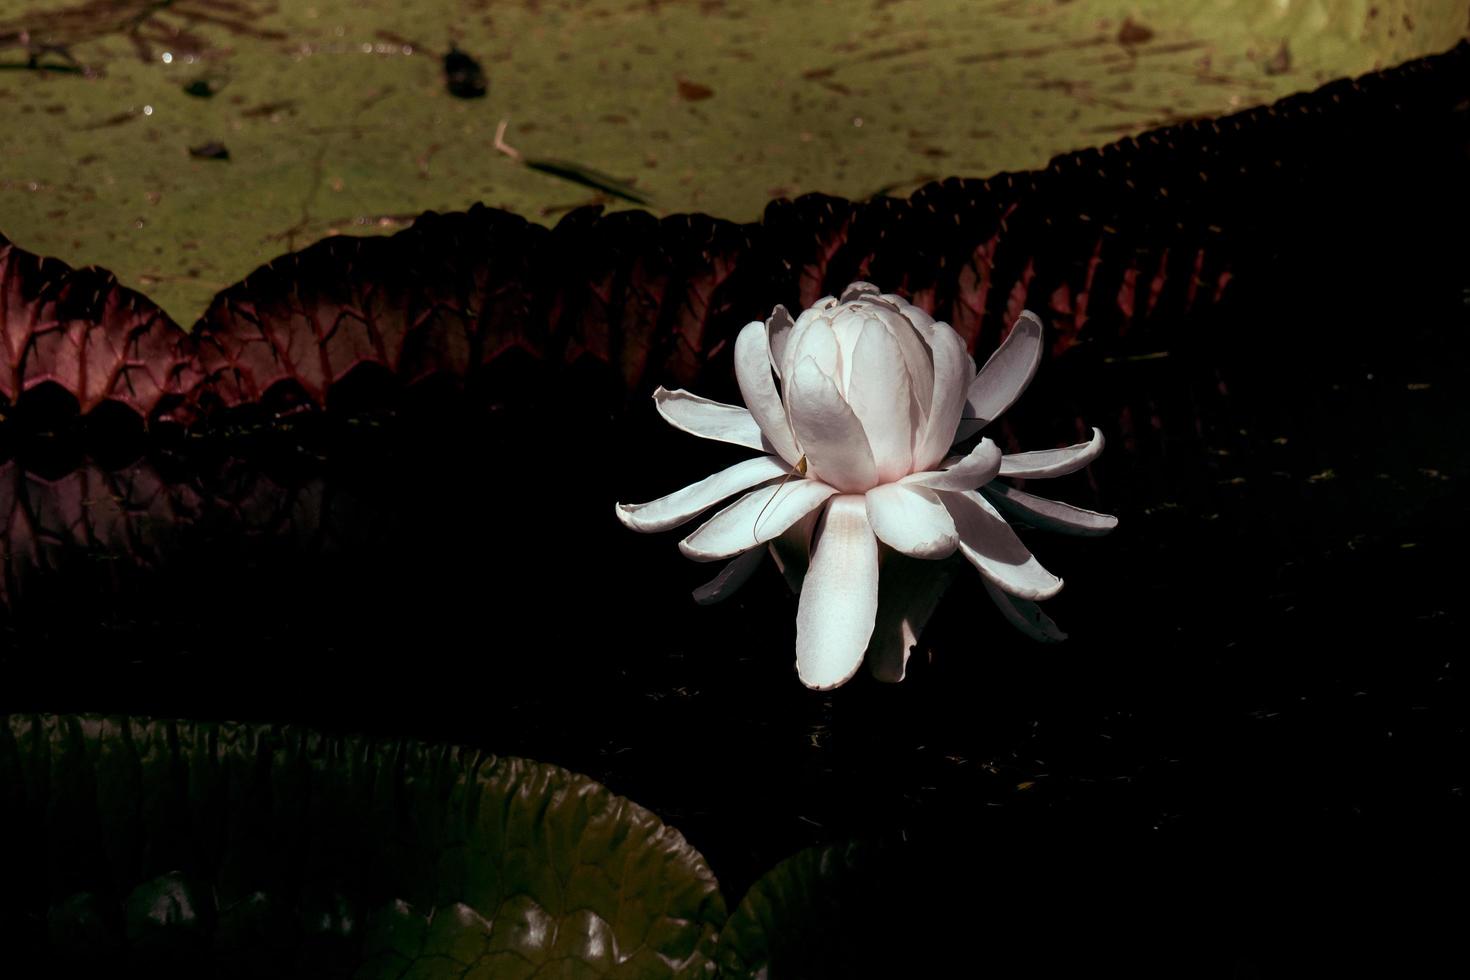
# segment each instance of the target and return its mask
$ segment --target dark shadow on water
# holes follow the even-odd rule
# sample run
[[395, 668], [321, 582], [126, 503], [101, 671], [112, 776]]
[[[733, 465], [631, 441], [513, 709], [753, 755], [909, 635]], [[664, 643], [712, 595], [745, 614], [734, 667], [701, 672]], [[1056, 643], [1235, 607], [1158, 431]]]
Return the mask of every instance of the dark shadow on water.
[[673, 535], [635, 536], [613, 519], [613, 501], [657, 497], [743, 455], [665, 427], [648, 404], [609, 413], [610, 380], [590, 365], [493, 404], [460, 391], [379, 415], [334, 414], [211, 436], [102, 466], [32, 437], [0, 470], [5, 708], [302, 721], [328, 729], [457, 740], [564, 765], [645, 804], [688, 835], [716, 869], [732, 903], [758, 874], [798, 847], [855, 834], [1043, 826], [1061, 834], [1157, 836], [1194, 855], [1239, 849], [1269, 861], [1310, 842], [1443, 833], [1463, 814], [1463, 683], [1453, 638], [1463, 630], [1457, 562], [1466, 549], [1465, 311], [1426, 299], [1372, 346], [1312, 339], [1287, 312], [1196, 323], [1163, 358], [1107, 363], [1084, 352], [1047, 363], [998, 436], [1031, 447], [1071, 441], [1078, 419], [1103, 427], [1110, 445], [1098, 465], [1045, 492], [1121, 516], [1120, 530], [1102, 541], [1027, 534], [1026, 541], [1069, 586], [1048, 608], [1073, 638], [1061, 647], [1036, 647], [1009, 631], [967, 573], [943, 601], [902, 686], [882, 686], [863, 675], [835, 694], [811, 694], [793, 676], [794, 601], [771, 566], [726, 606], [697, 608], [687, 593], [714, 571], [681, 559]]

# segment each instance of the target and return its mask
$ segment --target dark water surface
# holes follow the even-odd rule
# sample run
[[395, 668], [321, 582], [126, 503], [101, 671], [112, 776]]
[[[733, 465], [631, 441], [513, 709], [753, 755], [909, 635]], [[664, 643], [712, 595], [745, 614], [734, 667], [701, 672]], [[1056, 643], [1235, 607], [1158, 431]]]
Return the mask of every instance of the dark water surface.
[[[1026, 533], [1026, 541], [1068, 587], [1047, 607], [1072, 639], [1042, 648], [1013, 633], [968, 571], [945, 597], [913, 660], [909, 679], [881, 686], [863, 674], [835, 693], [804, 690], [794, 675], [794, 602], [772, 565], [722, 606], [697, 608], [687, 592], [714, 572], [682, 559], [676, 536], [629, 533], [613, 518], [613, 501], [660, 495], [741, 457], [742, 450], [706, 444], [666, 427], [643, 399], [623, 410], [611, 382], [598, 368], [551, 376], [529, 361], [506, 366], [471, 395], [397, 414], [305, 416], [289, 427], [192, 439], [144, 438], [135, 458], [92, 463], [77, 439], [12, 434], [0, 469], [0, 527], [4, 530], [1, 709], [291, 721], [333, 732], [363, 732], [466, 743], [559, 764], [606, 783], [679, 828], [710, 861], [732, 906], [756, 877], [795, 849], [851, 836], [896, 835], [999, 873], [967, 887], [1057, 874], [1061, 854], [1116, 860], [1131, 883], [1172, 882], [1138, 908], [1175, 917], [1196, 908], [1207, 929], [1251, 943], [1226, 914], [1301, 902], [1364, 909], [1385, 896], [1354, 868], [1410, 868], [1404, 848], [1454, 862], [1465, 825], [1464, 628], [1470, 315], [1452, 281], [1427, 283], [1400, 297], [1390, 284], [1364, 291], [1358, 321], [1304, 319], [1308, 304], [1273, 309], [1248, 293], [1178, 329], [1162, 356], [1105, 361], [1083, 349], [1047, 362], [996, 438], [1009, 450], [1075, 442], [1079, 420], [1104, 430], [1109, 446], [1092, 470], [1048, 485], [1042, 493], [1120, 515], [1120, 529], [1100, 541]], [[93, 438], [90, 451], [131, 457], [112, 434]]]

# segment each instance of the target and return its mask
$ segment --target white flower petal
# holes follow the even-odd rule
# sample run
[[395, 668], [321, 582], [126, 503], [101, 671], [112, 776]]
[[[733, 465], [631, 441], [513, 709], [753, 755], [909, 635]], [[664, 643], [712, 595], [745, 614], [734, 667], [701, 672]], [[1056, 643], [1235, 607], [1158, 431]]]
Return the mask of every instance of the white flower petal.
[[1052, 597], [1062, 588], [1063, 582], [1043, 568], [988, 501], [974, 490], [962, 493], [944, 493], [940, 496], [955, 522], [959, 537], [959, 551], [974, 564], [984, 577], [1007, 593], [1026, 599], [1037, 600]]
[[809, 310], [801, 315], [785, 336], [776, 370], [777, 377], [781, 378], [783, 395], [786, 393], [795, 368], [795, 351], [806, 331], [810, 328], [812, 320], [805, 315]]
[[895, 294], [882, 294], [880, 298], [894, 306], [898, 315], [878, 314], [894, 334], [904, 352], [904, 360], [914, 387], [915, 394], [927, 418], [933, 390], [933, 354], [924, 338], [928, 335], [924, 332], [936, 322], [931, 315]]
[[838, 345], [838, 371], [829, 373], [837, 383], [840, 391], [847, 397], [851, 390], [851, 379], [856, 357], [857, 343], [869, 318], [868, 313], [870, 306], [863, 304], [861, 308], [841, 307], [826, 318]]
[[783, 305], [778, 304], [766, 322], [767, 342], [771, 367], [778, 377], [782, 376], [782, 366], [787, 343], [791, 338], [795, 323]]
[[766, 555], [766, 547], [756, 547], [741, 554], [725, 565], [715, 578], [694, 590], [692, 595], [696, 603], [702, 605], [710, 605], [725, 600], [747, 582]]
[[984, 487], [983, 494], [1004, 513], [1039, 529], [1080, 536], [1098, 536], [1108, 533], [1117, 526], [1118, 519], [1114, 516], [1083, 509], [1061, 502], [1039, 497], [998, 482]]
[[853, 351], [850, 379], [846, 389], [848, 402], [867, 436], [877, 470], [877, 480], [882, 483], [895, 481], [911, 471], [913, 438], [913, 396], [907, 371], [895, 369], [902, 361], [902, 350], [885, 325], [876, 318], [868, 318]]
[[868, 523], [865, 500], [860, 494], [844, 494], [831, 500], [816, 538], [811, 564], [804, 581], [798, 607], [796, 647], [798, 674], [803, 684], [818, 690], [833, 689], [849, 680], [861, 664], [874, 628], [878, 601], [879, 576], [877, 542]]
[[776, 450], [764, 438], [759, 425], [749, 411], [745, 408], [712, 401], [680, 389], [671, 391], [659, 386], [653, 395], [658, 412], [674, 427], [698, 437], [729, 443], [773, 454]]
[[792, 348], [789, 352], [792, 356], [793, 371], [785, 376], [789, 385], [803, 360], [811, 358], [826, 377], [836, 379], [841, 375], [842, 357], [837, 337], [829, 321], [824, 318], [817, 318], [807, 325], [798, 337], [793, 338]]
[[869, 643], [866, 660], [870, 672], [879, 682], [896, 683], [904, 679], [909, 656], [958, 568], [954, 561], [935, 562], [912, 559], [900, 554], [890, 553], [883, 559], [880, 573], [879, 602], [873, 635]]
[[788, 382], [794, 371], [798, 359], [797, 354], [802, 338], [812, 325], [823, 318], [826, 311], [836, 304], [836, 297], [829, 296], [817, 301], [813, 306], [802, 311], [796, 319], [783, 351], [778, 373], [784, 382]]
[[703, 511], [738, 492], [778, 479], [792, 472], [792, 468], [774, 456], [764, 456], [741, 462], [664, 497], [642, 504], [617, 504], [615, 510], [620, 521], [633, 530], [645, 532], [656, 532], [670, 529], [685, 523]]
[[1006, 620], [1027, 636], [1038, 642], [1053, 643], [1064, 641], [1068, 636], [1056, 624], [1035, 602], [1009, 595], [982, 577], [986, 590]]
[[821, 316], [835, 307], [838, 303], [838, 298], [830, 294], [816, 300], [811, 306], [803, 310], [798, 316], [796, 322], [798, 326], [813, 319]]
[[746, 325], [738, 335], [734, 350], [734, 357], [737, 379], [746, 408], [756, 421], [766, 439], [788, 463], [795, 465], [801, 456], [789, 423], [785, 409], [773, 379], [765, 325], [758, 320]]
[[809, 565], [812, 539], [822, 512], [820, 508], [811, 512], [769, 542], [770, 551], [779, 569], [785, 578], [793, 595], [799, 595], [806, 571]]
[[839, 303], [847, 303], [862, 300], [876, 299], [880, 297], [880, 291], [877, 286], [865, 281], [854, 281], [848, 285], [839, 298]]
[[[915, 401], [920, 411], [920, 426], [927, 419], [933, 394], [934, 380], [933, 354], [916, 327], [916, 321], [909, 320], [902, 314], [878, 310], [874, 315], [883, 323], [899, 346], [907, 373], [910, 379]], [[909, 307], [909, 309], [921, 313], [917, 308]], [[932, 324], [932, 317], [925, 326]]]
[[948, 324], [938, 322], [919, 329], [933, 354], [934, 374], [934, 389], [927, 422], [922, 437], [916, 445], [913, 462], [915, 470], [931, 470], [943, 458], [955, 439], [967, 392], [975, 375], [974, 363], [963, 340]]
[[808, 357], [799, 362], [789, 383], [786, 400], [796, 438], [808, 461], [808, 472], [844, 492], [860, 493], [877, 484], [877, 473], [872, 452], [862, 425], [829, 376], [823, 373], [816, 361]]
[[897, 294], [881, 294], [881, 298], [888, 301], [898, 308], [900, 313], [916, 327], [922, 328], [933, 324], [935, 320], [928, 312], [910, 302]]
[[904, 485], [917, 485], [945, 491], [962, 491], [973, 490], [990, 483], [998, 475], [1002, 462], [1002, 454], [998, 446], [988, 438], [983, 438], [967, 456], [944, 460], [943, 469], [910, 474], [899, 482]]
[[972, 435], [1003, 413], [1019, 396], [1032, 380], [1042, 357], [1042, 323], [1031, 311], [1025, 311], [1018, 318], [1006, 338], [981, 369], [970, 386], [967, 400], [956, 437], [957, 441]]
[[1002, 460], [999, 476], [1035, 479], [1067, 475], [1087, 466], [1100, 455], [1104, 447], [1104, 438], [1100, 429], [1094, 428], [1092, 437], [1089, 442], [1058, 449], [1043, 450], [1005, 455]]
[[836, 493], [835, 488], [812, 479], [793, 479], [776, 488], [764, 487], [751, 491], [716, 514], [707, 522], [679, 543], [679, 549], [687, 557], [700, 561], [711, 561], [731, 557], [779, 535]]
[[953, 519], [935, 492], [924, 487], [885, 483], [866, 492], [868, 518], [874, 532], [880, 540], [902, 554], [918, 559], [939, 559], [953, 554], [958, 544], [958, 537]]

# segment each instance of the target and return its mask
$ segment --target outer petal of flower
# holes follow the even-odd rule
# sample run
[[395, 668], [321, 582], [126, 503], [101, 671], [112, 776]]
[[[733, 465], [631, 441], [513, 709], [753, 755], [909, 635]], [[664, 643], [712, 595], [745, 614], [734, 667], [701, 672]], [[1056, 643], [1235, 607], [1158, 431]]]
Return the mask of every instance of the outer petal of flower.
[[764, 456], [743, 461], [673, 493], [643, 504], [616, 504], [616, 514], [620, 521], [633, 530], [647, 532], [668, 530], [685, 523], [705, 510], [736, 493], [782, 477], [792, 472], [791, 467], [774, 456]]
[[962, 491], [973, 490], [990, 483], [998, 475], [1003, 457], [999, 448], [990, 438], [983, 438], [967, 456], [952, 461], [946, 460], [943, 469], [910, 474], [899, 482], [904, 485], [916, 485], [944, 491]]
[[756, 421], [766, 439], [788, 463], [795, 465], [801, 455], [772, 375], [766, 328], [761, 321], [752, 321], [738, 335], [734, 350], [735, 369], [741, 393], [747, 409]]
[[793, 595], [799, 595], [807, 568], [809, 567], [812, 541], [816, 527], [821, 517], [823, 508], [815, 509], [769, 542], [769, 548]]
[[981, 578], [986, 590], [1006, 620], [1027, 636], [1039, 642], [1054, 643], [1067, 639], [1067, 635], [1056, 624], [1035, 602], [1009, 595], [989, 581]]
[[1040, 320], [1028, 310], [1020, 315], [1003, 342], [981, 369], [970, 386], [964, 413], [965, 420], [960, 423], [955, 440], [967, 438], [1001, 415], [1021, 394], [1033, 378], [1042, 357], [1042, 326]]
[[758, 546], [741, 554], [728, 563], [711, 581], [693, 590], [692, 595], [696, 603], [703, 605], [710, 605], [722, 601], [730, 596], [748, 581], [766, 555], [766, 548]]
[[764, 438], [759, 425], [747, 409], [710, 400], [680, 389], [672, 391], [660, 387], [653, 393], [657, 409], [664, 419], [676, 428], [702, 438], [726, 442], [768, 453], [776, 451]]
[[894, 481], [911, 472], [913, 439], [913, 398], [908, 372], [894, 369], [903, 360], [902, 350], [885, 325], [876, 318], [868, 318], [854, 349], [846, 400], [861, 423], [871, 449], [877, 470], [877, 480], [882, 483]]
[[1046, 478], [1066, 475], [1086, 467], [1102, 453], [1105, 440], [1100, 429], [1094, 428], [1092, 437], [1089, 442], [1058, 449], [1040, 450], [1003, 456], [999, 475], [1003, 477], [1030, 478]]
[[912, 559], [900, 554], [888, 554], [881, 564], [879, 603], [873, 635], [869, 644], [866, 660], [870, 672], [877, 680], [896, 684], [904, 679], [907, 662], [914, 646], [953, 577], [958, 566], [954, 561], [935, 562]]
[[948, 511], [935, 492], [924, 487], [885, 483], [866, 492], [868, 520], [879, 540], [905, 555], [918, 559], [941, 559], [953, 554], [958, 544], [956, 527]]
[[795, 323], [783, 305], [778, 304], [774, 309], [772, 315], [765, 321], [767, 336], [767, 343], [771, 368], [779, 378], [782, 374], [782, 366], [787, 343], [791, 338]]
[[808, 459], [809, 473], [845, 492], [860, 493], [877, 484], [877, 472], [871, 449], [861, 423], [832, 381], [812, 358], [802, 358], [789, 382], [786, 401], [797, 440]]
[[1024, 599], [1037, 600], [1052, 597], [1062, 588], [1063, 581], [1044, 569], [990, 504], [976, 490], [963, 493], [942, 493], [941, 498], [954, 519], [959, 536], [959, 551], [974, 564], [984, 577], [1007, 593]]
[[861, 664], [874, 629], [878, 599], [879, 575], [877, 541], [867, 519], [865, 500], [860, 494], [840, 495], [830, 503], [818, 533], [810, 567], [805, 578], [798, 607], [796, 647], [798, 674], [805, 686], [820, 690], [835, 688], [849, 680]]
[[711, 561], [731, 557], [779, 535], [839, 491], [830, 486], [813, 479], [790, 480], [777, 489], [765, 487], [750, 491], [739, 500], [723, 509], [702, 526], [679, 543], [680, 551], [687, 557], [700, 561]]
[[1119, 520], [1114, 516], [1083, 509], [1061, 502], [1035, 496], [1001, 483], [993, 483], [983, 488], [984, 495], [1004, 513], [1040, 529], [1079, 536], [1100, 536], [1114, 530]]
[[918, 470], [932, 470], [956, 439], [956, 432], [963, 409], [967, 391], [975, 374], [974, 363], [962, 338], [947, 324], [939, 322], [920, 329], [934, 356], [934, 390], [926, 426], [914, 452], [914, 468]]

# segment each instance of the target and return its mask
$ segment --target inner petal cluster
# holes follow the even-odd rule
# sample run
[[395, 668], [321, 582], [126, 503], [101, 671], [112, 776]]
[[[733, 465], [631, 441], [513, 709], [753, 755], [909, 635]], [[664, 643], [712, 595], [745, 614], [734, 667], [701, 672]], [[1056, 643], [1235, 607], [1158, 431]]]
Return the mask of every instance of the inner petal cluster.
[[[796, 451], [807, 460], [808, 474], [844, 492], [859, 493], [894, 481], [938, 462], [930, 442], [947, 447], [952, 440], [962, 399], [936, 399], [936, 381], [941, 377], [961, 393], [973, 374], [973, 364], [964, 352], [936, 351], [932, 319], [896, 296], [883, 295], [867, 283], [854, 284], [839, 298], [830, 298], [804, 311], [789, 328], [768, 325], [770, 367], [781, 380], [782, 418], [794, 438]], [[947, 427], [942, 439], [930, 439], [930, 429]], [[955, 367], [960, 359], [972, 367], [969, 374]], [[947, 370], [935, 360], [947, 356], [952, 363]]]

